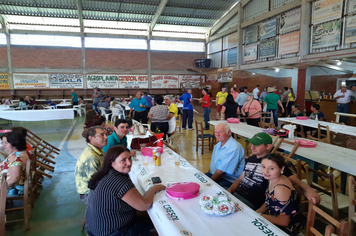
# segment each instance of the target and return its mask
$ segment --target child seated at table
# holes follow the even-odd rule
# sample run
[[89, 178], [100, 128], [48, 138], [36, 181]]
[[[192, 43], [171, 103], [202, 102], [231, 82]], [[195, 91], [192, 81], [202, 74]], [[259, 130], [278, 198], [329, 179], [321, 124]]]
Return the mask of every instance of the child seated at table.
[[26, 104], [23, 97], [22, 97], [18, 100], [20, 100], [19, 105], [18, 107], [22, 110], [26, 110]]
[[261, 166], [262, 166], [261, 170], [265, 179], [269, 180], [269, 185], [266, 191], [266, 198], [265, 202], [256, 212], [277, 226], [289, 235], [298, 235], [301, 225], [301, 214], [297, 192], [290, 181], [283, 173], [285, 166], [284, 158], [278, 154], [269, 154], [262, 158]]
[[46, 103], [47, 106], [56, 106], [56, 104], [50, 100], [52, 99], [48, 97], [46, 100], [47, 100]]

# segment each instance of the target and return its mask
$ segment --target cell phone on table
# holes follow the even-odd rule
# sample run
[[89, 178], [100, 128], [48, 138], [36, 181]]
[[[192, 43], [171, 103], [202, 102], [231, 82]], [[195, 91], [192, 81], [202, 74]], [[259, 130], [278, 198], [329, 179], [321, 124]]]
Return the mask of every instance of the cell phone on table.
[[153, 184], [158, 184], [163, 182], [161, 180], [160, 177], [152, 177], [151, 179]]

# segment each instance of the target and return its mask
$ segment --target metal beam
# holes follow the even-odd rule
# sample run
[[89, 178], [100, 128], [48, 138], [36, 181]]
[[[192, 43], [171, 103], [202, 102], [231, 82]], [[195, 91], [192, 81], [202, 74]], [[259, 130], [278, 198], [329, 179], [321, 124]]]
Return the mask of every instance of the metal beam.
[[210, 35], [215, 35], [213, 34], [217, 31], [224, 25], [232, 18], [238, 13], [238, 5], [240, 4], [236, 4], [227, 14], [214, 24], [210, 31]]
[[243, 8], [252, 0], [243, 0], [239, 3], [241, 4], [241, 8]]
[[234, 26], [236, 27], [233, 27], [229, 29], [214, 35], [209, 37], [209, 41], [206, 42], [208, 42], [212, 41], [216, 39], [232, 33], [235, 32], [237, 32], [239, 30], [239, 26]]
[[13, 72], [12, 63], [11, 50], [11, 46], [10, 35], [9, 26], [7, 21], [5, 17], [1, 14], [0, 15], [0, 24], [1, 24], [3, 29], [6, 36], [6, 41], [7, 55], [8, 69], [9, 79], [10, 89], [13, 89]]
[[155, 14], [149, 26], [148, 30], [148, 34], [151, 34], [158, 20], [168, 1], [169, 0], [161, 0], [160, 4], [157, 9]]
[[302, 1], [300, 0], [294, 0], [293, 2], [286, 4], [278, 8], [272, 10], [266, 13], [253, 18], [253, 19], [241, 23], [241, 29], [267, 19], [286, 11], [290, 10], [297, 7], [301, 5]]
[[353, 71], [342, 68], [338, 66], [327, 64], [317, 63], [319, 64], [314, 65], [316, 66], [323, 67], [338, 71], [348, 74], [352, 74], [351, 75], [353, 74]]

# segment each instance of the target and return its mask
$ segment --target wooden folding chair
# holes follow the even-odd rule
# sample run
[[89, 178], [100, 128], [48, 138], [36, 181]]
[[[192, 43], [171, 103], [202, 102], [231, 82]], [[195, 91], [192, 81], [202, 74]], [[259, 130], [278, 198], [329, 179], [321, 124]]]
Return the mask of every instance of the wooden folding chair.
[[[306, 171], [304, 167], [302, 165], [301, 160], [297, 159], [293, 159], [293, 156], [298, 148], [300, 143], [299, 142], [295, 143], [290, 141], [285, 140], [284, 138], [280, 138], [277, 143], [275, 147], [272, 151], [271, 153], [277, 153], [281, 155], [285, 160], [289, 168], [290, 166], [292, 170], [297, 176], [299, 180], [303, 179], [302, 178], [302, 171]], [[277, 150], [281, 147], [282, 143], [293, 145], [293, 148], [289, 154], [287, 153], [281, 152]]]
[[29, 220], [31, 213], [31, 196], [30, 192], [31, 186], [30, 179], [31, 161], [27, 159], [26, 166], [25, 174], [24, 189], [24, 193], [22, 196], [18, 196], [12, 197], [9, 196], [5, 199], [8, 201], [22, 200], [23, 201], [23, 205], [22, 207], [18, 207], [7, 209], [6, 208], [5, 212], [9, 212], [22, 210], [24, 213], [24, 219], [15, 220], [11, 221], [6, 221], [6, 223], [18, 222], [19, 221], [24, 221], [25, 226], [25, 230], [28, 231], [30, 228], [29, 224]]
[[[318, 192], [321, 198], [321, 201], [320, 206], [332, 212], [333, 217], [338, 220], [339, 218], [339, 210], [347, 208], [349, 204], [348, 196], [345, 195], [337, 192], [336, 190], [336, 186], [334, 177], [333, 173], [329, 173], [329, 174], [318, 171], [313, 169], [308, 166], [306, 166], [307, 182], [307, 184]], [[328, 180], [330, 185], [326, 188], [325, 188], [317, 184], [312, 182], [312, 174], [319, 176], [317, 177], [322, 177]]]
[[[307, 219], [307, 223], [305, 236], [310, 236], [314, 235], [323, 236], [320, 232], [316, 230], [314, 226], [316, 213], [317, 213], [321, 216], [326, 220], [332, 224], [333, 225], [330, 225], [326, 226], [325, 234], [323, 235], [328, 236], [334, 235], [343, 236], [348, 236], [349, 234], [349, 230], [350, 226], [348, 221], [343, 220], [339, 222], [338, 220], [332, 217], [323, 211], [312, 202], [314, 201], [309, 201], [308, 215]], [[334, 234], [334, 229], [333, 224], [337, 229], [338, 235]]]
[[[329, 126], [325, 126], [318, 124], [318, 137], [316, 138], [312, 137], [314, 136], [308, 135], [308, 137], [306, 138], [311, 139], [317, 141], [323, 142], [331, 144], [331, 136], [329, 128]], [[326, 130], [326, 134], [322, 134], [323, 129], [321, 128], [324, 128]]]
[[216, 142], [216, 139], [214, 135], [210, 134], [204, 134], [203, 125], [203, 123], [201, 122], [195, 121], [196, 127], [196, 152], [198, 152], [198, 149], [200, 145], [201, 147], [202, 155], [204, 152], [204, 147], [207, 146], [209, 147], [209, 151], [213, 149]]
[[5, 235], [5, 229], [6, 217], [5, 213], [6, 205], [7, 185], [6, 178], [7, 174], [5, 172], [2, 176], [1, 174], [1, 178], [0, 197], [0, 235]]
[[[273, 120], [273, 113], [272, 111], [270, 112], [261, 112], [261, 115], [259, 125], [262, 128], [275, 128], [275, 126]], [[269, 122], [266, 121], [269, 120]]]
[[348, 221], [350, 224], [350, 235], [352, 235], [353, 227], [353, 225], [356, 221], [355, 208], [356, 204], [355, 195], [355, 187], [356, 183], [355, 178], [354, 176], [349, 176], [348, 178], [348, 182], [349, 200], [349, 206]]

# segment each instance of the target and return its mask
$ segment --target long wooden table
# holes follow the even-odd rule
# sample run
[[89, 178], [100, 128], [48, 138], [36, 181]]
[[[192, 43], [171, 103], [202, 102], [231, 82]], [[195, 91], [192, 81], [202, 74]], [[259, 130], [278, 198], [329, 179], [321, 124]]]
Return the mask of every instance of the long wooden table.
[[[317, 146], [314, 148], [309, 148], [299, 147], [295, 154], [305, 158], [308, 160], [301, 159], [307, 162], [311, 165], [311, 168], [317, 168], [318, 163], [320, 163], [332, 167], [341, 171], [352, 175], [356, 175], [356, 151], [351, 149], [346, 148], [322, 142], [317, 142]], [[249, 125], [245, 123], [229, 123], [232, 132], [247, 138], [251, 138], [255, 133], [262, 132], [262, 128], [257, 127]], [[342, 175], [341, 184], [341, 191], [345, 193], [346, 183], [346, 175]], [[288, 144], [282, 144], [280, 148], [290, 152], [293, 148], [293, 146]], [[209, 123], [215, 126], [220, 123], [228, 123], [225, 121], [210, 121]], [[285, 138], [286, 140], [294, 142], [294, 139]], [[303, 139], [298, 137], [297, 139]]]
[[[133, 159], [133, 164], [130, 175], [136, 187], [142, 194], [146, 191], [153, 185], [151, 179], [153, 177], [159, 176], [164, 184], [180, 182], [194, 182], [200, 184], [200, 192], [198, 197], [187, 200], [175, 200], [170, 198], [162, 191], [156, 194], [151, 208], [147, 211], [159, 235], [181, 236], [232, 235], [270, 235], [279, 236], [286, 235], [285, 233], [251, 209], [246, 205], [226, 191], [204, 174], [191, 165], [184, 158], [165, 147], [162, 156], [162, 166], [155, 166], [152, 157], [148, 157], [149, 161], [148, 166], [144, 166], [141, 153], [137, 151], [137, 155]], [[201, 210], [199, 205], [199, 201], [202, 196], [207, 195], [215, 196], [220, 192], [225, 192], [234, 202], [239, 204], [240, 211], [234, 213], [223, 217], [219, 216], [208, 215]], [[174, 160], [175, 154], [180, 157], [180, 166], [176, 166]]]

